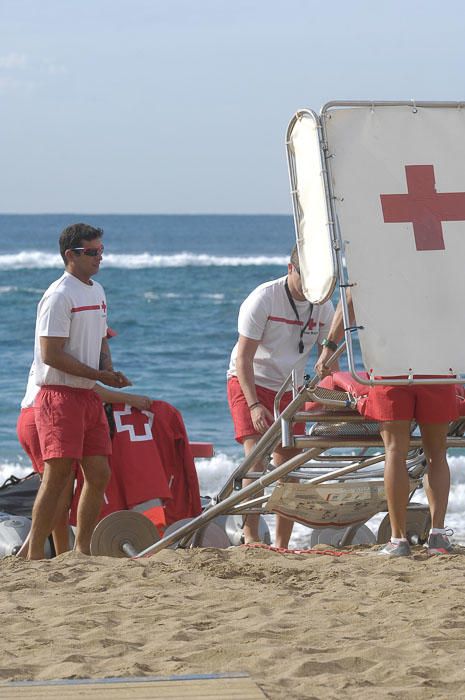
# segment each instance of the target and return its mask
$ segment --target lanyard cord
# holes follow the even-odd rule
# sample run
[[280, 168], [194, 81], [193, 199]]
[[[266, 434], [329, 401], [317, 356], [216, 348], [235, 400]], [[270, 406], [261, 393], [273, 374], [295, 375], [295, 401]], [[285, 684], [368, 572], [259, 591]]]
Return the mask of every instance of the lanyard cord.
[[[303, 354], [304, 348], [303, 335], [309, 324], [312, 317], [313, 309], [313, 305], [310, 301], [309, 315], [307, 320], [303, 327], [300, 331], [300, 336], [298, 348], [299, 350], [299, 354]], [[298, 321], [300, 322], [300, 318], [298, 312], [295, 302], [290, 292], [287, 279], [286, 278], [285, 284], [285, 288], [288, 299]]]

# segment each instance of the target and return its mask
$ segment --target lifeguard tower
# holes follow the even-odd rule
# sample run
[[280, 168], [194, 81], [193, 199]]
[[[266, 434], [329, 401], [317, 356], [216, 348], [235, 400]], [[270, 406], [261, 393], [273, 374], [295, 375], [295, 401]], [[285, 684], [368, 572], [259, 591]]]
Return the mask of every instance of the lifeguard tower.
[[[313, 528], [312, 542], [347, 544], [358, 541], [385, 542], [390, 537], [389, 522], [385, 517], [376, 537], [363, 523], [386, 508], [383, 480], [383, 446], [377, 423], [365, 419], [356, 409], [365, 390], [372, 384], [463, 383], [465, 367], [462, 326], [465, 279], [462, 268], [465, 255], [465, 113], [462, 103], [452, 102], [329, 102], [318, 113], [302, 108], [291, 118], [286, 137], [296, 233], [304, 292], [310, 303], [321, 303], [331, 297], [338, 286], [344, 314], [345, 343], [332, 356], [338, 358], [346, 346], [350, 376], [342, 386], [318, 386], [318, 378], [309, 379], [303, 387], [296, 387], [291, 374], [281, 392], [293, 388], [294, 398], [261, 439], [199, 516], [183, 523], [159, 540], [152, 531], [135, 547], [131, 543], [133, 523], [125, 529], [121, 520], [120, 556], [150, 557], [166, 547], [191, 546], [196, 533], [207, 531], [220, 516], [280, 512]], [[412, 424], [408, 466], [412, 496], [421, 485], [425, 464], [420, 437]], [[428, 528], [428, 509], [412, 500], [409, 510], [409, 536], [412, 542], [421, 542]], [[300, 453], [276, 469], [270, 459], [276, 445], [301, 449]], [[465, 416], [450, 425], [448, 447], [464, 447]], [[258, 459], [268, 463], [264, 473], [254, 473], [255, 482], [243, 488], [242, 480]], [[344, 291], [350, 285], [357, 323], [351, 327]], [[106, 539], [96, 533], [94, 553], [108, 553]], [[293, 434], [293, 423], [306, 421], [307, 433], [299, 437]], [[277, 483], [289, 476], [299, 477], [300, 483]], [[217, 546], [228, 546], [214, 537], [206, 540]], [[459, 390], [457, 399], [461, 415], [465, 412]]]

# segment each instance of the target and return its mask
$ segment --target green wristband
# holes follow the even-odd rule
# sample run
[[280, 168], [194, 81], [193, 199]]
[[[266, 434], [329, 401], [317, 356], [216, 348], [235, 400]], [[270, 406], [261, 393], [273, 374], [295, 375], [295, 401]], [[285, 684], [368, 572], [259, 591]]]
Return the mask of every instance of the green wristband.
[[322, 346], [329, 348], [330, 350], [334, 352], [337, 350], [338, 346], [334, 341], [328, 339], [328, 338], [324, 338], [322, 342]]

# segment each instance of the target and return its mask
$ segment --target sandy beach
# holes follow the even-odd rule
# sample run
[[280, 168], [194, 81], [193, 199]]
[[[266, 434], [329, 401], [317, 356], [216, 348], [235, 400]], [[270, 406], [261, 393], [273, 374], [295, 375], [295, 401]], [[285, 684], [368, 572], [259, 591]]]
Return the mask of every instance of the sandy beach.
[[319, 554], [286, 554], [242, 547], [226, 549], [166, 550], [152, 558], [139, 561], [67, 554], [53, 560], [29, 563], [12, 557], [1, 560], [1, 659], [0, 680], [32, 680], [235, 672], [248, 672], [270, 700], [320, 698], [442, 698], [465, 697], [465, 604], [464, 599], [465, 547], [452, 556], [429, 558], [418, 547], [411, 559], [390, 560], [376, 555], [376, 548], [347, 548], [342, 556]]

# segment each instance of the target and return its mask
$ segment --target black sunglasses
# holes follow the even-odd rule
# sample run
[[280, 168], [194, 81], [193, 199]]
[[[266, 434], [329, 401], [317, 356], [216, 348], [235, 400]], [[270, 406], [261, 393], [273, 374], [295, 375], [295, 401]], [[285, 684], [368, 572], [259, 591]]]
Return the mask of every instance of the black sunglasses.
[[85, 255], [91, 257], [95, 257], [99, 255], [102, 255], [104, 250], [104, 246], [102, 245], [97, 248], [83, 247], [79, 247], [71, 248], [72, 252], [77, 252], [79, 255], [81, 252]]

